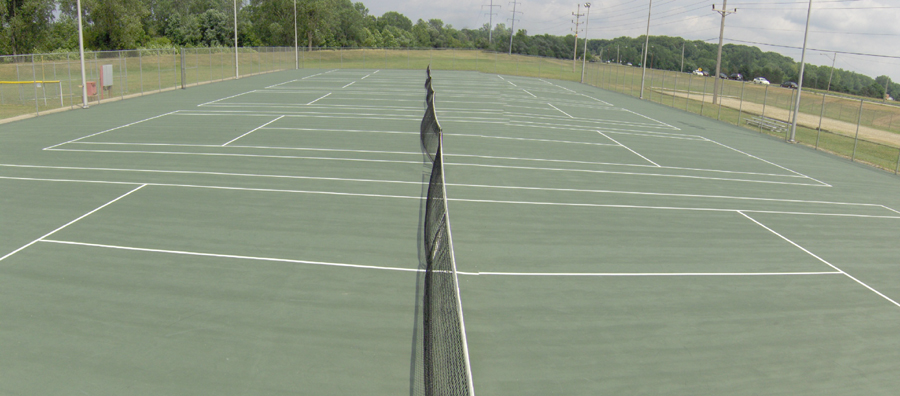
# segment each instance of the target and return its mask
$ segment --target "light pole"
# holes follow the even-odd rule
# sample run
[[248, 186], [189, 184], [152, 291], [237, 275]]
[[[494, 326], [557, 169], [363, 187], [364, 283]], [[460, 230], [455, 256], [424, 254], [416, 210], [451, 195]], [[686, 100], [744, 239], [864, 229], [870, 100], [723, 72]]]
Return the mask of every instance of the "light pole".
[[584, 81], [584, 73], [586, 62], [587, 51], [588, 37], [587, 32], [589, 20], [589, 12], [591, 5], [589, 2], [584, 4], [584, 7], [588, 10], [586, 11], [585, 34], [585, 39], [583, 55], [583, 62], [581, 78], [581, 83], [585, 82]]
[[235, 62], [235, 78], [238, 79], [239, 77], [239, 68], [238, 45], [238, 38], [237, 15], [237, 0], [234, 0], [234, 40]]
[[87, 90], [85, 66], [84, 55], [83, 35], [81, 1], [77, 0], [78, 26], [78, 33], [79, 51], [81, 67], [82, 87], [82, 107], [86, 109], [89, 107], [88, 104]]
[[650, 22], [652, 7], [652, 0], [650, 0], [648, 10], [648, 19], [645, 40], [645, 44], [642, 50], [643, 54], [641, 65], [642, 67], [642, 71], [641, 88], [639, 96], [640, 99], [643, 99], [643, 95], [645, 82], [646, 72], [646, 66], [647, 50], [649, 46], [649, 36]]
[[790, 137], [789, 142], [795, 142], [796, 129], [798, 120], [798, 116], [802, 90], [805, 67], [805, 56], [811, 12], [812, 0], [809, 0], [808, 10], [803, 47], [801, 54], [801, 64], [798, 82], [797, 95], [795, 108], [791, 125]]

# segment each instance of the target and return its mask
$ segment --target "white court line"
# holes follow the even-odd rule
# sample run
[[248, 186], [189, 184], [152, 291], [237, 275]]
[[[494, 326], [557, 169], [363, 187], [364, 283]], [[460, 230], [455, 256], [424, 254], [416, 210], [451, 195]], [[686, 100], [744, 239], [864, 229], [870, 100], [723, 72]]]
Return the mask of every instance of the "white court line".
[[207, 102], [197, 105], [199, 107], [205, 106], [211, 104], [224, 100], [244, 95], [250, 93], [257, 92], [257, 90], [253, 90], [249, 91], [230, 96], [211, 101]]
[[660, 165], [642, 155], [617, 141], [617, 140], [613, 139], [602, 132], [598, 131], [596, 132], [603, 136], [629, 151], [638, 156], [657, 167], [661, 167]]
[[[811, 204], [841, 205], [887, 208], [883, 205], [875, 204], [804, 200], [713, 195], [640, 192], [631, 191], [557, 188], [468, 184], [447, 183], [453, 186], [483, 188], [532, 190], [545, 191], [624, 194], [654, 196], [697, 198], [728, 199]], [[113, 168], [56, 166], [8, 164], [0, 164], [1, 167], [36, 169], [76, 170], [150, 173], [173, 174], [186, 174], [245, 177], [278, 178], [364, 182], [412, 184], [421, 184], [421, 182], [413, 182], [390, 180], [339, 178], [284, 175], [238, 173], [203, 171], [188, 171], [170, 170]], [[601, 163], [597, 165], [621, 165], [623, 164]], [[642, 167], [651, 167], [648, 165], [638, 165]], [[246, 147], [244, 146], [231, 146], [241, 148]], [[250, 148], [255, 148], [255, 146], [246, 146]], [[211, 145], [207, 147], [219, 147]]]
[[[584, 94], [582, 94], [580, 95], [596, 101], [599, 102], [600, 102], [609, 106], [615, 106], [610, 103]], [[625, 109], [621, 109], [619, 110], [623, 110]]]
[[832, 187], [831, 185], [818, 180], [788, 168], [775, 163], [745, 152], [731, 147], [713, 140], [706, 138], [705, 139], [711, 142], [726, 148], [737, 152], [766, 163], [780, 168], [792, 173], [799, 175], [803, 177], [814, 181], [823, 185], [827, 187]]
[[848, 213], [822, 213], [806, 212], [772, 211], [745, 209], [714, 208], [704, 207], [683, 207], [613, 204], [578, 203], [562, 202], [530, 201], [514, 201], [482, 199], [447, 198], [448, 201], [475, 203], [522, 205], [549, 206], [572, 207], [606, 208], [619, 209], [642, 209], [655, 210], [678, 211], [712, 212], [721, 213], [755, 213], [804, 216], [840, 217], [859, 218], [884, 219], [891, 219], [900, 220], [900, 216], [890, 216], [864, 215]]
[[51, 146], [45, 148], [42, 150], [50, 150], [56, 147], [64, 145], [70, 143], [76, 142], [80, 140], [95, 136], [112, 131], [135, 125], [140, 123], [159, 118], [179, 112], [180, 110], [170, 112], [166, 113], [134, 122], [116, 127], [71, 140]]
[[563, 111], [558, 108], [550, 103], [547, 103], [549, 106], [555, 109], [565, 115], [569, 117], [569, 118], [576, 118]]
[[751, 197], [695, 194], [664, 193], [612, 190], [582, 189], [537, 187], [515, 186], [486, 185], [470, 184], [447, 183], [448, 186], [463, 187], [498, 189], [527, 190], [542, 191], [567, 192], [599, 193], [604, 194], [615, 194], [649, 196], [676, 197], [687, 198], [712, 199], [741, 200], [769, 202], [790, 203], [813, 204], [869, 207], [878, 208], [876, 207], [885, 208], [884, 205], [874, 204], [843, 202], [822, 201], [791, 199]]
[[556, 172], [570, 172], [587, 173], [612, 174], [657, 177], [664, 177], [694, 179], [703, 180], [726, 181], [767, 184], [792, 185], [814, 187], [823, 187], [822, 185], [816, 184], [799, 183], [764, 180], [725, 178], [703, 176], [683, 175], [675, 175], [647, 173], [616, 171], [581, 169], [549, 168], [535, 167], [494, 165], [482, 164], [452, 163], [449, 165], [458, 166], [468, 166], [507, 169], [534, 170]]
[[266, 89], [270, 89], [276, 87], [293, 82], [299, 81], [296, 79], [288, 81], [287, 81], [277, 84], [271, 85], [264, 88]]
[[363, 80], [372, 75], [372, 73], [371, 73], [369, 74], [368, 74], [364, 76], [361, 78], [359, 79], [362, 80]]
[[879, 205], [886, 209], [896, 213], [900, 214], [900, 211], [898, 211], [884, 205]]
[[[366, 269], [405, 272], [424, 272], [424, 270], [413, 268], [388, 267], [341, 263], [252, 256], [208, 253], [187, 251], [158, 249], [68, 241], [46, 239], [39, 242], [78, 246], [142, 252], [232, 259], [299, 264], [346, 268]], [[534, 276], [557, 277], [686, 277], [709, 276], [799, 276], [822, 275], [839, 275], [845, 273], [839, 272], [801, 272], [739, 273], [525, 273], [503, 272], [470, 272], [458, 271], [456, 274], [470, 276]]]
[[675, 130], [682, 130], [679, 128], [671, 125], [661, 121], [652, 118], [636, 112], [628, 109], [622, 109], [624, 110], [631, 113], [658, 123], [666, 126]]
[[738, 213], [787, 242], [825, 264], [848, 277], [854, 281], [892, 303], [899, 308], [900, 304], [882, 293], [856, 278], [841, 269], [818, 256], [794, 242], [775, 231], [749, 216], [739, 210]]
[[536, 98], [538, 97], [527, 90], [523, 89], [522, 90], [530, 95], [535, 98]]
[[826, 272], [778, 272], [756, 273], [670, 273], [553, 273], [501, 272], [457, 272], [461, 275], [478, 276], [535, 276], [558, 277], [691, 277], [714, 276], [799, 276], [822, 275], [839, 275], [844, 273], [839, 272], [830, 271]]
[[[420, 135], [420, 132], [397, 131], [375, 130], [366, 130], [344, 129], [335, 129], [313, 128], [285, 127], [273, 127], [267, 129], [284, 130], [313, 131], [341, 132], [366, 133], [373, 133], [396, 134], [411, 134]], [[277, 147], [280, 148], [285, 148], [283, 147]]]
[[505, 81], [507, 80], [500, 75], [496, 75], [496, 76]]
[[578, 93], [575, 91], [567, 88], [547, 81], [542, 79], [539, 80], [542, 81], [548, 84], [561, 88], [565, 90], [574, 93]]
[[385, 270], [407, 272], [419, 272], [422, 270], [417, 269], [390, 267], [384, 267], [365, 265], [329, 262], [287, 259], [237, 255], [207, 253], [186, 251], [156, 249], [89, 243], [55, 240], [41, 240], [40, 242], [100, 248], [143, 252], [173, 254], [179, 255], [239, 259], [258, 261], [276, 262], [325, 266], [351, 268]]
[[20, 177], [12, 177], [0, 176], [0, 179], [11, 180], [82, 183], [103, 184], [130, 185], [137, 185], [159, 187], [168, 187], [235, 191], [260, 192], [278, 193], [299, 194], [320, 195], [353, 197], [376, 198], [383, 198], [411, 200], [421, 200], [422, 196], [411, 196], [364, 193], [350, 193], [330, 191], [299, 190], [289, 189], [263, 188], [238, 187], [228, 186], [206, 185], [181, 184], [175, 183], [155, 183], [151, 182], [147, 183], [93, 180], [34, 178]]
[[508, 81], [507, 82], [515, 87], [519, 87], [511, 81], [506, 80]]
[[323, 96], [308, 103], [305, 105], [311, 105], [322, 99], [323, 99], [328, 96], [332, 94], [330, 91], [329, 93]]
[[[508, 201], [496, 200], [448, 198], [448, 201], [497, 204], [578, 207], [610, 208], [615, 209], [636, 209], [686, 211], [727, 213], [735, 212], [787, 215], [860, 218], [900, 220], [900, 216], [888, 216], [866, 215], [847, 213], [824, 213], [756, 210], [744, 209], [673, 207], [633, 205], [546, 202], [534, 201]], [[322, 191], [264, 188], [255, 188], [209, 185], [200, 185], [169, 183], [149, 183], [114, 181], [74, 179], [44, 178], [16, 177], [0, 176], [0, 179], [9, 180], [106, 184], [129, 185], [137, 185], [165, 187], [188, 188], [235, 191], [265, 192], [299, 194], [323, 195], [378, 198], [421, 200], [421, 196], [410, 196], [362, 193], [349, 193], [329, 191]], [[400, 182], [411, 184], [421, 184], [421, 182]]]
[[307, 76], [300, 79], [300, 80], [304, 80], [310, 78], [324, 74], [326, 72], [322, 72], [320, 73], [319, 73]]
[[146, 186], [146, 184], [142, 184], [128, 192], [106, 203], [83, 215], [50, 232], [35, 240], [7, 254], [0, 258], [1, 261], [34, 244], [41, 241], [55, 233], [84, 218], [114, 203]]
[[421, 164], [421, 161], [382, 160], [374, 159], [345, 158], [325, 157], [299, 156], [277, 155], [248, 154], [230, 153], [207, 153], [189, 152], [167, 151], [109, 150], [64, 149], [53, 149], [50, 151], [77, 152], [106, 153], [123, 153], [146, 154], [173, 155], [184, 155], [233, 157], [254, 158], [302, 159], [311, 160], [345, 161], [354, 162], [391, 163], [404, 164]]
[[[602, 143], [570, 141], [560, 140], [545, 139], [525, 138], [520, 138], [497, 136], [466, 134], [457, 134], [453, 133], [452, 137], [472, 137], [492, 139], [512, 140], [519, 141], [530, 141], [551, 143], [574, 144], [582, 145], [605, 146], [614, 147], [617, 145]], [[446, 155], [450, 157], [450, 154]]]
[[[356, 182], [381, 183], [396, 184], [414, 184], [421, 185], [422, 181], [407, 181], [375, 179], [368, 179], [325, 177], [290, 175], [262, 174], [237, 173], [206, 171], [192, 171], [170, 170], [146, 169], [107, 168], [87, 167], [50, 166], [34, 165], [22, 165], [0, 164], [3, 167], [26, 168], [63, 170], [81, 170], [133, 173], [185, 174], [193, 175], [216, 176], [243, 177], [273, 178], [280, 179], [292, 179], [315, 180]], [[143, 183], [128, 182], [125, 184], [141, 184]], [[66, 181], [72, 181], [70, 180], [60, 179]], [[118, 182], [109, 182], [112, 183], [120, 183]]]
[[284, 117], [283, 115], [282, 115], [264, 124], [233, 139], [221, 145], [223, 147], [227, 146], [231, 143], [236, 141], [244, 137], [277, 121]]
[[351, 82], [342, 87], [341, 89], [346, 88], [354, 84], [357, 81], [352, 81], [354, 82]]

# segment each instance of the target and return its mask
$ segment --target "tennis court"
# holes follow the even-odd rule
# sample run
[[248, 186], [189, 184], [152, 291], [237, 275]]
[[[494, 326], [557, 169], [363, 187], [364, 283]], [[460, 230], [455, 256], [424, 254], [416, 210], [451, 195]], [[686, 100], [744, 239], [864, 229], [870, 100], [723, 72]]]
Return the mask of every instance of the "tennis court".
[[[423, 71], [339, 69], [286, 71], [147, 96], [0, 126], [0, 228], [0, 394], [248, 394], [422, 394], [422, 209], [432, 169], [419, 140], [425, 100]], [[474, 390], [478, 395], [569, 394], [835, 394], [893, 394], [900, 385], [895, 369], [900, 362], [900, 248], [900, 185], [894, 176], [723, 123], [588, 86], [554, 80], [434, 70], [435, 110], [442, 127], [447, 200]]]

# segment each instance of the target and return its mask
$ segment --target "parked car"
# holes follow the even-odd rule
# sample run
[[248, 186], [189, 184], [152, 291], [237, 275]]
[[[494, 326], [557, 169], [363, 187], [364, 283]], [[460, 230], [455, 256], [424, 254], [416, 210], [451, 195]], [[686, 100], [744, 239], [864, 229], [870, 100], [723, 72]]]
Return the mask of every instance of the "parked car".
[[743, 81], [743, 77], [742, 74], [738, 73], [734, 73], [729, 76], [729, 79], [739, 81]]
[[719, 78], [722, 79], [728, 79], [728, 76], [724, 73], [719, 73]]
[[770, 83], [766, 78], [762, 77], [755, 77], [752, 82], [758, 84], [769, 85]]
[[794, 82], [790, 81], [786, 81], [781, 84], [782, 87], [793, 89], [798, 89], [798, 84]]
[[706, 72], [701, 69], [696, 69], [698, 70], [694, 70], [693, 73], [695, 75], [702, 76], [706, 74]]

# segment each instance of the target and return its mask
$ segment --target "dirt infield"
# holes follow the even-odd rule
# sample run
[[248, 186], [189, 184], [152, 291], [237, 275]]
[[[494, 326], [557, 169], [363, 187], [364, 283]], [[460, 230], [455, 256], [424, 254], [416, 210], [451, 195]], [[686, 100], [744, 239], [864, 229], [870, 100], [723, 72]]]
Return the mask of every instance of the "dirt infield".
[[[876, 129], [864, 126], [859, 126], [859, 136], [863, 139], [896, 147], [900, 147], [900, 134]], [[740, 109], [747, 114], [763, 115], [763, 105], [745, 101], [742, 106], [740, 99], [731, 97], [721, 97], [721, 106], [735, 109]], [[826, 118], [822, 118], [822, 129], [847, 136], [855, 136], [857, 125], [852, 123]], [[814, 115], [800, 113], [798, 117], [798, 125], [813, 129], [819, 128], [819, 117]], [[769, 106], [765, 110], [764, 116], [789, 122], [790, 111]], [[654, 90], [662, 94], [684, 98], [688, 97], [688, 92], [667, 90]], [[704, 97], [694, 93], [689, 99], [696, 100], [702, 100], [706, 103], [712, 103], [712, 97], [708, 95]]]

